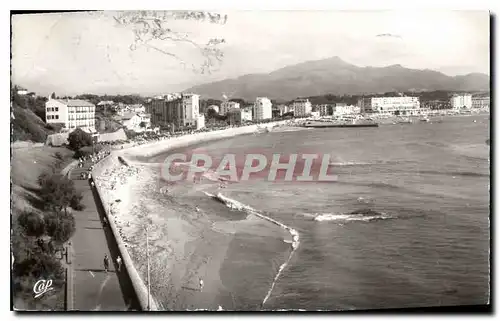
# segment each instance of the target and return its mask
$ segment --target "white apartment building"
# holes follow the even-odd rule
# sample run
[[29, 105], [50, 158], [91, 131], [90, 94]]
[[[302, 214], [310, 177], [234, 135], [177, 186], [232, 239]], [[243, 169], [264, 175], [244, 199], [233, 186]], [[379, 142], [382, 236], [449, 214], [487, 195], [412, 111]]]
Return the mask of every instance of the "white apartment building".
[[470, 94], [462, 94], [460, 95], [453, 95], [450, 100], [451, 105], [452, 109], [471, 109], [472, 107], [472, 95]]
[[195, 126], [197, 122], [199, 115], [200, 115], [199, 110], [199, 95], [191, 93], [182, 94], [182, 108], [184, 109], [183, 126]]
[[299, 99], [294, 101], [292, 105], [294, 110], [294, 116], [298, 117], [310, 115], [312, 111], [312, 106], [309, 100], [307, 99]]
[[322, 105], [318, 105], [318, 111], [319, 111], [321, 116], [328, 116], [332, 114], [331, 111], [335, 108], [331, 105], [327, 104], [320, 104]]
[[197, 117], [196, 124], [196, 129], [198, 130], [205, 127], [205, 117], [204, 115], [200, 115]]
[[351, 105], [341, 104], [337, 104], [337, 105], [333, 107], [333, 115], [337, 116], [355, 114], [359, 114], [360, 112], [360, 107]]
[[289, 106], [285, 105], [279, 105], [278, 108], [280, 116], [282, 116], [284, 114], [288, 113], [290, 110]]
[[270, 100], [266, 97], [257, 97], [253, 107], [253, 118], [254, 120], [258, 120], [271, 119], [272, 117], [272, 104]]
[[252, 121], [252, 109], [250, 108], [244, 108], [242, 109], [241, 110], [241, 120], [244, 121]]
[[67, 100], [57, 99], [49, 99], [46, 103], [46, 123], [62, 123], [67, 130], [72, 131], [77, 128], [81, 128], [88, 132], [95, 132], [95, 105], [87, 101], [83, 100], [65, 99]]
[[240, 108], [240, 104], [236, 102], [230, 101], [225, 101], [221, 103], [220, 111], [220, 115], [226, 115], [228, 111], [234, 109], [238, 109]]
[[418, 97], [402, 96], [396, 97], [371, 97], [371, 111], [382, 114], [404, 114], [402, 115], [418, 114], [420, 111], [420, 103]]

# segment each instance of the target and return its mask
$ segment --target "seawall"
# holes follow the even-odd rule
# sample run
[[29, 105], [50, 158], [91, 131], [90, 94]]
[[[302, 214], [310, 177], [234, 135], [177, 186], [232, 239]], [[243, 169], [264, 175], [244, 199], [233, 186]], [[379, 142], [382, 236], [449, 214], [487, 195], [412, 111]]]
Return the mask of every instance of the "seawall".
[[[124, 264], [137, 296], [140, 304], [143, 311], [148, 311], [148, 302], [149, 300], [149, 310], [154, 311], [160, 310], [154, 298], [150, 295], [148, 300], [148, 290], [147, 286], [140, 276], [136, 268], [135, 267], [124, 242], [113, 219], [113, 215], [111, 215], [109, 206], [104, 206], [104, 208], [107, 218], [108, 223], [111, 228], [114, 237], [117, 244]], [[105, 170], [109, 168], [119, 167], [122, 165], [118, 159], [120, 152], [114, 151], [107, 157], [94, 166], [92, 173], [95, 182], [99, 182], [95, 178], [103, 174]], [[102, 187], [96, 184], [95, 187], [103, 205], [108, 204], [114, 200], [110, 199], [111, 195]]]
[[[92, 174], [94, 181], [99, 182], [99, 177], [101, 177], [107, 169], [118, 168], [123, 165], [119, 157], [125, 160], [133, 166], [133, 162], [127, 161], [137, 156], [146, 157], [150, 157], [155, 155], [172, 149], [185, 147], [194, 144], [246, 134], [251, 134], [264, 129], [269, 129], [277, 125], [281, 125], [286, 123], [286, 121], [282, 121], [256, 125], [254, 125], [200, 133], [173, 138], [146, 144], [133, 146], [126, 148], [112, 151], [110, 155], [95, 165]], [[137, 270], [115, 223], [114, 217], [120, 214], [113, 210], [114, 216], [110, 211], [110, 206], [104, 206], [108, 222], [114, 236], [127, 271], [142, 308], [144, 311], [148, 311], [148, 289], [146, 284], [141, 277]], [[112, 197], [113, 192], [108, 192], [103, 186], [95, 185], [96, 189], [102, 204], [109, 204], [115, 201]], [[150, 294], [149, 299], [151, 311], [156, 311], [162, 309]], [[118, 188], [128, 188], [127, 183], [123, 186]]]

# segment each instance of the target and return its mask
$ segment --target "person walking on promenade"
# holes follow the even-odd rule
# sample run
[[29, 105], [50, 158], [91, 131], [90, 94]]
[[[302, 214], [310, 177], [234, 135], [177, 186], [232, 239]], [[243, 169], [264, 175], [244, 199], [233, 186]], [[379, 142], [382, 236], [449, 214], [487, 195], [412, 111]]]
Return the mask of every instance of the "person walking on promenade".
[[121, 267], [122, 261], [121, 256], [120, 258], [119, 254], [116, 260], [118, 269], [118, 273], [119, 272], [121, 271]]
[[109, 259], [107, 255], [108, 254], [105, 254], [104, 259], [104, 268], [106, 273], [108, 272], [109, 266]]
[[203, 278], [202, 280], [200, 277], [199, 284], [200, 288], [200, 292], [202, 292], [204, 284]]

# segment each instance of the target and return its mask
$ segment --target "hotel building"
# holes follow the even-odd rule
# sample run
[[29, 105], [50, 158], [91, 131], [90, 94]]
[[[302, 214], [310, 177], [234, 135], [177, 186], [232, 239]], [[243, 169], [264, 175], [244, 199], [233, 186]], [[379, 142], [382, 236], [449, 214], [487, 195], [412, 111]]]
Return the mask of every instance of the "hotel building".
[[95, 132], [95, 105], [87, 101], [83, 100], [68, 99], [64, 100], [60, 99], [50, 99], [45, 103], [46, 115], [46, 124], [59, 123], [63, 124], [65, 129], [72, 131], [78, 127], [87, 132]]
[[360, 112], [365, 113], [375, 113], [393, 115], [397, 114], [402, 115], [412, 115], [420, 113], [420, 102], [418, 97], [402, 96], [398, 96], [396, 97], [381, 97], [361, 98], [358, 102], [358, 107], [360, 108]]
[[238, 109], [240, 108], [240, 104], [236, 102], [230, 101], [225, 101], [221, 103], [220, 111], [220, 115], [226, 115], [228, 111], [234, 109]]
[[472, 97], [472, 108], [482, 109], [483, 108], [489, 108], [490, 106], [490, 96], [476, 96]]
[[152, 126], [169, 127], [173, 124], [176, 128], [190, 126], [197, 126], [197, 122], [201, 121], [199, 111], [199, 95], [189, 93], [185, 94], [182, 94], [180, 98], [172, 99], [154, 99], [150, 101], [146, 107], [147, 111], [151, 116], [151, 122]]
[[452, 109], [471, 109], [472, 107], [472, 95], [470, 94], [462, 94], [458, 95], [456, 94], [452, 96], [450, 100], [450, 104]]
[[293, 102], [294, 116], [298, 117], [310, 115], [312, 111], [312, 106], [309, 100], [307, 99], [298, 99]]
[[253, 107], [253, 118], [254, 120], [258, 120], [271, 119], [272, 117], [272, 104], [270, 100], [268, 98], [264, 97], [257, 97]]

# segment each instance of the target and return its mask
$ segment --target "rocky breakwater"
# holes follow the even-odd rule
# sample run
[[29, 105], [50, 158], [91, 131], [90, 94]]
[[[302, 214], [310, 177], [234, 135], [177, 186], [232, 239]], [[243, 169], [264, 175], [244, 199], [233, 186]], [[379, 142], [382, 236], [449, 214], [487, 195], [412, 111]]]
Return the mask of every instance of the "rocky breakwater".
[[140, 167], [132, 165], [116, 152], [112, 154], [95, 166], [92, 174], [96, 188], [105, 210], [108, 222], [117, 243], [123, 261], [143, 310], [160, 310], [156, 301], [149, 292], [147, 285], [143, 280], [138, 272], [130, 255], [129, 250], [130, 245], [127, 238], [127, 233], [122, 232], [130, 220], [129, 216], [133, 198], [130, 192], [130, 187], [136, 180], [141, 171]]

